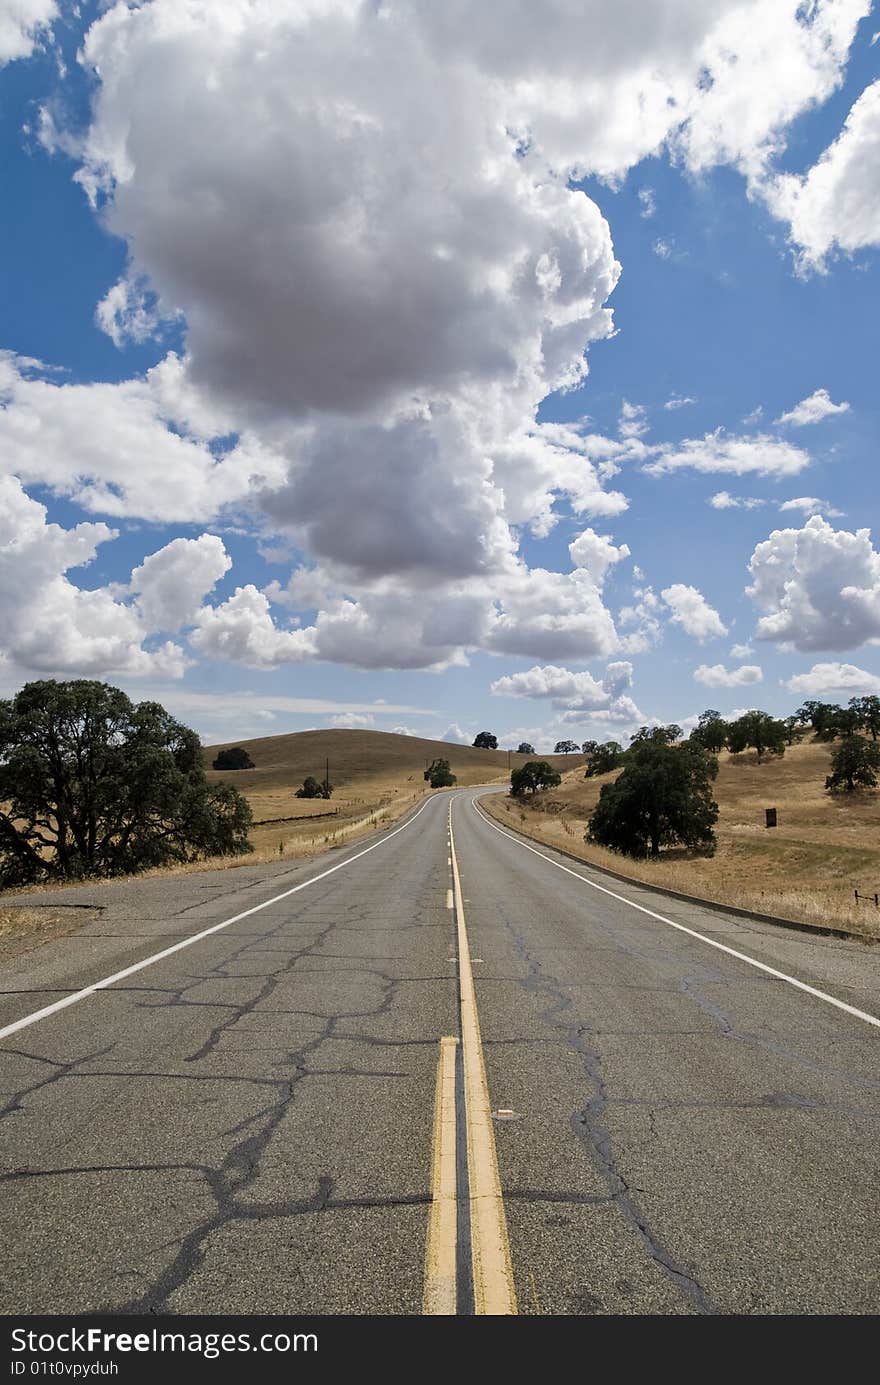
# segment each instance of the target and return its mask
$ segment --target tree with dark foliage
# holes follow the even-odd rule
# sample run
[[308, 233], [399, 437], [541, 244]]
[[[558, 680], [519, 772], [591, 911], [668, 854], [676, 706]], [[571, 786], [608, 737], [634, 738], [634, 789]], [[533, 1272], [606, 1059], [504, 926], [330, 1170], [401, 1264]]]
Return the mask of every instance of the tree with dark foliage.
[[671, 744], [681, 739], [682, 733], [680, 726], [676, 724], [670, 724], [664, 727], [652, 727], [642, 726], [630, 738], [631, 745], [646, 742], [652, 743]]
[[821, 738], [828, 723], [833, 720], [837, 712], [841, 710], [837, 704], [831, 704], [812, 699], [804, 702], [801, 707], [797, 709], [796, 715], [801, 723], [805, 725], [809, 724], [817, 737]]
[[497, 738], [493, 733], [486, 731], [481, 731], [476, 737], [473, 743], [473, 747], [496, 750], [498, 745]]
[[728, 725], [716, 709], [707, 709], [699, 717], [698, 724], [691, 733], [689, 739], [711, 753], [716, 753], [722, 749], [727, 741]]
[[318, 798], [329, 799], [333, 791], [333, 786], [327, 780], [319, 781], [313, 776], [307, 776], [303, 783], [302, 787], [295, 792], [295, 797], [302, 799], [313, 799]]
[[523, 740], [518, 747], [516, 753], [521, 754], [535, 754], [535, 749], [533, 745]]
[[861, 723], [860, 713], [852, 706], [845, 708], [835, 705], [833, 709], [833, 715], [828, 716], [824, 722], [822, 731], [817, 734], [817, 739], [828, 742], [833, 741], [839, 737], [843, 738], [855, 735]]
[[848, 707], [858, 715], [860, 728], [865, 730], [870, 734], [873, 741], [877, 740], [880, 733], [880, 696], [872, 695], [851, 698]]
[[755, 748], [759, 762], [766, 752], [780, 757], [785, 753], [786, 737], [786, 729], [783, 722], [759, 710], [750, 710], [728, 726], [728, 746], [732, 754], [738, 754], [750, 747]]
[[618, 742], [612, 740], [597, 746], [593, 752], [592, 757], [585, 773], [585, 777], [594, 777], [610, 772], [623, 763], [624, 755], [623, 749]]
[[454, 785], [457, 781], [456, 776], [452, 775], [449, 760], [439, 758], [434, 760], [424, 772], [424, 780], [429, 781], [431, 788], [449, 787]]
[[231, 771], [251, 769], [255, 767], [248, 753], [241, 746], [220, 750], [212, 763], [212, 769], [223, 771]]
[[522, 797], [549, 788], [558, 786], [561, 782], [561, 777], [546, 760], [530, 761], [511, 773], [511, 796]]
[[714, 851], [715, 839], [713, 828], [718, 816], [718, 806], [711, 796], [711, 784], [718, 772], [718, 760], [689, 741], [680, 746], [673, 746], [658, 738], [638, 741], [629, 751], [625, 767], [617, 780], [602, 787], [598, 803], [590, 819], [585, 839], [633, 857], [658, 856], [662, 847], [678, 844], [710, 853]]
[[578, 743], [571, 740], [560, 740], [555, 745], [554, 754], [564, 754], [577, 753], [579, 749]]
[[852, 794], [857, 788], [874, 788], [877, 784], [877, 772], [880, 768], [880, 745], [856, 735], [852, 735], [843, 738], [832, 754], [832, 773], [826, 778], [825, 787], [830, 793], [839, 790]]
[[94, 680], [48, 680], [28, 684], [11, 700], [0, 703], [0, 881], [4, 885], [114, 875], [211, 856], [242, 854], [251, 850], [247, 834], [253, 818], [247, 801], [230, 784], [207, 785], [199, 737], [154, 702], [133, 703], [123, 691]]

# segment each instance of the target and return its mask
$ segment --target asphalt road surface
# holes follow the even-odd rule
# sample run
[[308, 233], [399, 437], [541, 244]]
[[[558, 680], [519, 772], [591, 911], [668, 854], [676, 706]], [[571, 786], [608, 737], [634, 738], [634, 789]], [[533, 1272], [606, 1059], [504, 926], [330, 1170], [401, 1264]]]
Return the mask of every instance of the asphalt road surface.
[[698, 908], [619, 883], [505, 832], [481, 815], [473, 789], [436, 796], [385, 833], [311, 861], [80, 887], [27, 901], [93, 906], [82, 929], [0, 964], [0, 1300], [4, 1312], [133, 1312], [664, 1314], [875, 1313], [880, 1306], [878, 1176], [880, 949], [788, 931]]

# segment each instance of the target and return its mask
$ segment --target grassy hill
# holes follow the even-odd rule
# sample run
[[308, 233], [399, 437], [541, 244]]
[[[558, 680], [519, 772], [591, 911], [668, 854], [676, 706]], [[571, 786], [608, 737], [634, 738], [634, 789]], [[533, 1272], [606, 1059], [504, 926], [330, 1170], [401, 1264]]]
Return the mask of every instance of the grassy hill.
[[[823, 790], [832, 746], [812, 741], [789, 747], [781, 760], [769, 759], [759, 764], [754, 753], [733, 756], [725, 750], [719, 757], [719, 774], [713, 789], [720, 811], [717, 829], [718, 847], [714, 858], [691, 856], [685, 851], [668, 851], [659, 862], [637, 862], [583, 842], [587, 822], [603, 784], [616, 777], [616, 773], [585, 780], [582, 768], [564, 773], [562, 785], [522, 807], [505, 800], [495, 800], [494, 809], [503, 818], [512, 813], [514, 825], [588, 859], [639, 879], [762, 912], [880, 933], [880, 911], [871, 904], [855, 904], [854, 890], [867, 894], [880, 890], [880, 792], [830, 795]], [[777, 808], [778, 827], [766, 829], [764, 809]]]
[[[370, 730], [329, 729], [227, 742], [204, 748], [205, 762], [210, 781], [227, 780], [241, 790], [251, 803], [256, 823], [252, 838], [256, 849], [266, 855], [278, 851], [281, 843], [286, 855], [344, 833], [348, 836], [362, 820], [384, 814], [395, 816], [428, 790], [422, 772], [434, 758], [447, 758], [460, 785], [508, 781], [510, 767], [524, 763], [531, 757], [503, 751], [482, 750], [441, 741]], [[254, 770], [214, 772], [210, 767], [219, 750], [237, 745], [245, 749], [254, 763]], [[332, 800], [298, 800], [293, 795], [308, 774], [323, 781], [328, 760], [330, 782], [335, 786]], [[573, 763], [583, 766], [584, 756], [544, 756], [559, 767]]]

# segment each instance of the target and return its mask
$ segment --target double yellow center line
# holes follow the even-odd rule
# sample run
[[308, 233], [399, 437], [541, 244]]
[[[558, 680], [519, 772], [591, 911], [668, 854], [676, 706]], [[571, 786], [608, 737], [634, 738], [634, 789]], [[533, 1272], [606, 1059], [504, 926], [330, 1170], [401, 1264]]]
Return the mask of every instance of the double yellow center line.
[[[459, 872], [452, 825], [452, 804], [450, 800], [448, 826], [457, 938], [463, 1102], [457, 1101], [456, 1069], [459, 1039], [445, 1036], [440, 1042], [434, 1124], [433, 1193], [426, 1252], [424, 1313], [452, 1315], [459, 1311], [458, 1294], [462, 1256], [469, 1256], [473, 1294], [473, 1312], [478, 1315], [516, 1315], [517, 1309], [506, 1219], [502, 1195]], [[465, 1123], [467, 1189], [460, 1188], [457, 1154], [460, 1119]], [[466, 1197], [470, 1227], [469, 1244], [461, 1244], [459, 1204]]]

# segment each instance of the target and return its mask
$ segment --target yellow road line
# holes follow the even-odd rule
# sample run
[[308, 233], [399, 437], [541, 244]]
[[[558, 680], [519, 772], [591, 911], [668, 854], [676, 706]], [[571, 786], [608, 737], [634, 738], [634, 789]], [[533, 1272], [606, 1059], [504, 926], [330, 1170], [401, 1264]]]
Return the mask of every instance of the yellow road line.
[[449, 835], [455, 897], [458, 941], [461, 1018], [470, 1205], [471, 1241], [475, 1315], [512, 1315], [517, 1313], [517, 1307], [507, 1227], [497, 1159], [463, 903], [463, 897], [452, 828], [452, 804], [450, 800], [449, 815]]
[[428, 1315], [455, 1315], [457, 1310], [456, 1277], [457, 1227], [455, 1071], [455, 1061], [458, 1038], [444, 1036], [440, 1041], [435, 1103], [433, 1148], [432, 1199], [426, 1251], [424, 1288], [424, 1313]]

